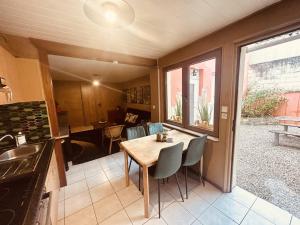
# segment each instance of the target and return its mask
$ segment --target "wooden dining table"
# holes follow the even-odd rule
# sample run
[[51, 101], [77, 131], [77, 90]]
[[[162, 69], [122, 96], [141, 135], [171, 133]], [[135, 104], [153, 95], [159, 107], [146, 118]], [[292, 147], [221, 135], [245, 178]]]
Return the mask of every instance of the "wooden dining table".
[[[175, 130], [171, 130], [167, 132], [168, 134], [168, 138], [172, 138], [174, 140], [170, 143], [166, 142], [156, 142], [156, 135], [151, 135], [136, 139], [121, 142], [120, 147], [124, 151], [125, 169], [125, 178], [126, 186], [129, 186], [128, 158], [129, 155], [132, 158], [142, 167], [143, 175], [144, 212], [144, 215], [147, 219], [149, 216], [149, 181], [148, 168], [156, 164], [158, 159], [159, 154], [161, 149], [167, 147], [174, 145], [180, 142], [184, 143], [184, 151], [186, 150], [191, 139], [195, 138], [194, 136]], [[201, 162], [200, 166], [203, 164]]]

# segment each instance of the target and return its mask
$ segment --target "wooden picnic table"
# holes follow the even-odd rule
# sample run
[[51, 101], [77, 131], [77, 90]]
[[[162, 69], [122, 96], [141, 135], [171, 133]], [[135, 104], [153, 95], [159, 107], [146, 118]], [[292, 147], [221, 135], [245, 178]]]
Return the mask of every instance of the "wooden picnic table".
[[289, 135], [294, 136], [299, 138], [300, 136], [300, 134], [296, 132], [290, 132], [288, 131], [288, 127], [299, 127], [300, 129], [300, 117], [299, 117], [281, 116], [279, 117], [275, 117], [275, 119], [279, 121], [279, 125], [282, 125], [284, 129], [283, 131], [281, 130], [271, 130], [268, 132], [274, 133], [274, 145], [277, 146], [279, 145], [279, 135], [283, 135], [285, 136]]
[[289, 126], [292, 127], [300, 127], [300, 117], [283, 116], [278, 116], [280, 117], [276, 117], [274, 118], [280, 122], [278, 123], [284, 127], [284, 131], [288, 132], [288, 128]]
[[[149, 216], [149, 185], [148, 168], [153, 165], [157, 164], [158, 157], [161, 149], [167, 147], [174, 145], [180, 142], [184, 143], [184, 151], [186, 150], [191, 139], [196, 138], [193, 136], [176, 130], [172, 130], [167, 133], [169, 137], [173, 138], [173, 143], [161, 142], [156, 142], [156, 135], [151, 135], [136, 139], [121, 142], [120, 146], [124, 150], [125, 168], [125, 172], [126, 186], [129, 186], [128, 161], [128, 156], [134, 159], [142, 167], [143, 173], [144, 202], [144, 215], [147, 219]], [[200, 164], [200, 170], [202, 170], [202, 161]]]

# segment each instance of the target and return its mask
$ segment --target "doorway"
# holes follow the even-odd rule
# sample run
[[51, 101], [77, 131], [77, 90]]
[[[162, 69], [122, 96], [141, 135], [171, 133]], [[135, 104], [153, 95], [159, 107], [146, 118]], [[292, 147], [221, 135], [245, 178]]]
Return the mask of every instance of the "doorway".
[[300, 166], [300, 53], [300, 30], [291, 32], [280, 35], [244, 46], [240, 48], [239, 82], [238, 83], [237, 102], [234, 147], [234, 160], [232, 178], [232, 187], [237, 186], [248, 191], [289, 212], [296, 217], [300, 218]]

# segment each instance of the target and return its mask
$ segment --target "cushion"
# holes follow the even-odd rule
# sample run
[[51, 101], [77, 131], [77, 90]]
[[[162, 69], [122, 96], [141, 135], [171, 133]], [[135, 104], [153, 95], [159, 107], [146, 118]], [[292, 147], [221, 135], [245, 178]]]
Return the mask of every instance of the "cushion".
[[132, 123], [136, 123], [137, 119], [138, 119], [138, 115], [130, 113], [126, 113], [125, 122]]

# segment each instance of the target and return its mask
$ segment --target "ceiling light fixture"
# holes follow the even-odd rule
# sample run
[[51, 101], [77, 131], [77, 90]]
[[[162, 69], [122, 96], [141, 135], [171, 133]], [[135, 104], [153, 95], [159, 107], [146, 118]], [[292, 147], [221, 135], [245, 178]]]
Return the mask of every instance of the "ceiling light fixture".
[[117, 60], [113, 60], [113, 64], [118, 64], [119, 62]]
[[100, 84], [101, 83], [97, 80], [93, 80], [92, 83], [94, 86], [99, 86]]
[[125, 27], [129, 25], [133, 22], [135, 17], [133, 8], [124, 0], [86, 0], [83, 7], [84, 12], [87, 17], [93, 22], [101, 26], [111, 28], [121, 28]]
[[105, 19], [110, 23], [114, 23], [116, 22], [118, 18], [117, 14], [113, 11], [111, 10], [107, 10], [104, 15]]

